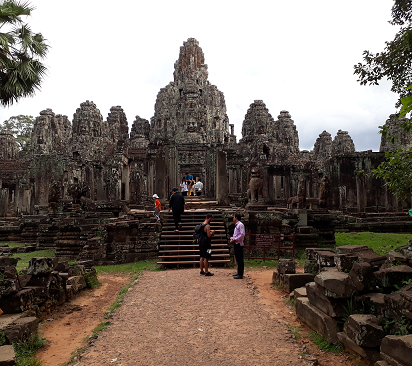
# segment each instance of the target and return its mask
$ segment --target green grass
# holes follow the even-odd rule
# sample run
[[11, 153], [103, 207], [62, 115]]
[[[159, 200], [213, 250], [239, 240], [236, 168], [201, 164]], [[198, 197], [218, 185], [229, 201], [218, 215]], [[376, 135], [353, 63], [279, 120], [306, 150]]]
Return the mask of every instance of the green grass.
[[310, 339], [313, 343], [317, 345], [320, 350], [327, 352], [331, 352], [337, 354], [341, 353], [343, 349], [342, 345], [340, 344], [337, 345], [328, 343], [326, 339], [315, 331], [310, 332]]
[[0, 242], [0, 244], [3, 244], [1, 245], [5, 244], [9, 246], [10, 247], [23, 247], [26, 245], [22, 243], [8, 242]]
[[287, 329], [291, 332], [296, 340], [302, 339], [301, 338], [300, 331], [302, 327], [300, 326], [294, 326], [290, 324], [285, 324]]
[[11, 256], [17, 258], [15, 257], [21, 258], [18, 262], [16, 267], [18, 271], [29, 268], [28, 267], [28, 265], [31, 258], [36, 257], [54, 257], [55, 255], [55, 250], [39, 250], [41, 251], [36, 251], [28, 253], [15, 253]]
[[110, 273], [124, 273], [139, 274], [145, 270], [150, 270], [152, 271], [161, 269], [161, 266], [156, 263], [159, 259], [153, 259], [149, 260], [130, 263], [112, 265], [102, 266], [95, 266], [96, 271], [103, 274]]
[[39, 349], [44, 346], [47, 342], [39, 337], [38, 333], [34, 333], [27, 341], [21, 342], [17, 342], [13, 344], [16, 356], [16, 366], [41, 366], [41, 361], [34, 358], [38, 350]]
[[356, 233], [336, 233], [335, 236], [337, 246], [348, 245], [365, 245], [373, 249], [377, 253], [382, 255], [397, 248], [397, 247], [402, 246], [408, 244], [408, 241], [412, 239], [412, 234], [392, 233], [384, 233], [362, 232], [358, 232]]

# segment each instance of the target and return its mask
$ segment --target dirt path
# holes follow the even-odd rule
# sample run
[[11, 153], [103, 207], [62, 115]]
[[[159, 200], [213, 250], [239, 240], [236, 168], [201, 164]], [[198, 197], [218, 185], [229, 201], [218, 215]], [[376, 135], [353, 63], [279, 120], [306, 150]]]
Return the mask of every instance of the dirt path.
[[100, 288], [92, 290], [87, 290], [83, 292], [75, 299], [59, 308], [45, 323], [41, 328], [40, 332], [41, 336], [46, 338], [49, 342], [48, 346], [37, 353], [37, 357], [43, 361], [42, 366], [55, 366], [68, 361], [71, 357], [72, 352], [87, 344], [84, 340], [87, 336], [91, 335], [93, 330], [103, 319], [104, 314], [107, 308], [114, 302], [119, 291], [124, 284], [130, 281], [130, 275], [100, 275], [99, 279], [102, 284]]
[[[99, 337], [83, 355], [79, 366], [90, 365], [100, 366], [109, 365], [123, 366], [132, 365], [195, 365], [199, 364], [218, 365], [307, 365], [300, 354], [302, 345], [297, 342], [286, 328], [265, 304], [264, 298], [258, 299], [256, 286], [248, 276], [242, 280], [234, 280], [231, 275], [232, 269], [214, 269], [215, 276], [207, 278], [199, 275], [198, 269], [184, 269], [159, 272], [146, 272], [139, 278], [138, 282], [128, 293], [122, 306], [115, 314], [110, 327], [102, 332]], [[250, 273], [253, 278], [259, 278], [255, 273]]]

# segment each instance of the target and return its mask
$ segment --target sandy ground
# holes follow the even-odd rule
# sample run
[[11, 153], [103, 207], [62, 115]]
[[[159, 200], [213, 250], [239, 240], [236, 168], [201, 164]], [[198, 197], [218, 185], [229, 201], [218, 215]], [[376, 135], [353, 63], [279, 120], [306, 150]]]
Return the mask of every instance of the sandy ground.
[[[76, 365], [114, 365], [118, 366], [135, 365], [193, 365], [197, 364], [218, 365], [313, 365], [303, 358], [308, 354], [317, 359], [321, 365], [367, 365], [347, 354], [336, 356], [330, 353], [324, 353], [308, 341], [309, 329], [298, 320], [293, 310], [285, 302], [285, 294], [271, 287], [273, 270], [258, 269], [249, 271], [243, 280], [234, 280], [230, 274], [236, 272], [232, 269], [215, 268], [213, 277], [200, 277], [198, 269], [185, 269], [143, 273], [128, 292], [121, 307], [115, 311], [109, 328], [101, 332], [97, 340], [90, 341], [90, 347], [84, 351]], [[42, 334], [51, 342], [50, 346], [38, 355], [43, 359], [43, 366], [55, 366], [69, 360], [72, 352], [85, 345], [84, 340], [103, 319], [103, 313], [114, 300], [119, 289], [128, 281], [128, 277], [106, 275], [99, 280], [105, 284], [99, 289], [90, 291], [70, 303], [42, 328]], [[285, 325], [299, 326], [301, 338], [297, 342]]]

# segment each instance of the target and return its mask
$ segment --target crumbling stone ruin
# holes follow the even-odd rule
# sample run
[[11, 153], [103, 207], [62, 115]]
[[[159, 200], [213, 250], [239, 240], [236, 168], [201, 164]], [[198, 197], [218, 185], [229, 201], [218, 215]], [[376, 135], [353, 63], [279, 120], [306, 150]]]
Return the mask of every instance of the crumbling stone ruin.
[[280, 260], [277, 271], [273, 272], [273, 282], [282, 287], [295, 299], [297, 316], [331, 343], [336, 344], [341, 343], [350, 351], [382, 366], [411, 365], [410, 356], [412, 349], [412, 282], [412, 252], [404, 246], [383, 256], [376, 253], [370, 248], [360, 245], [337, 246], [336, 253], [333, 249], [306, 248], [305, 273], [296, 273], [294, 261], [290, 260]]

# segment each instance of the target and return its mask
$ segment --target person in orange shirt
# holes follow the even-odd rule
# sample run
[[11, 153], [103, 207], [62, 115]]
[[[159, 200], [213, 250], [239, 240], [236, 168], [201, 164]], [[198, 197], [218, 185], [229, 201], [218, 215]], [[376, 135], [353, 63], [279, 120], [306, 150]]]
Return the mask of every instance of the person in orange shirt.
[[157, 219], [156, 223], [157, 222], [158, 223], [160, 222], [160, 218], [161, 204], [159, 200], [159, 197], [156, 193], [155, 195], [154, 193], [153, 198], [155, 201], [155, 206], [154, 215]]

